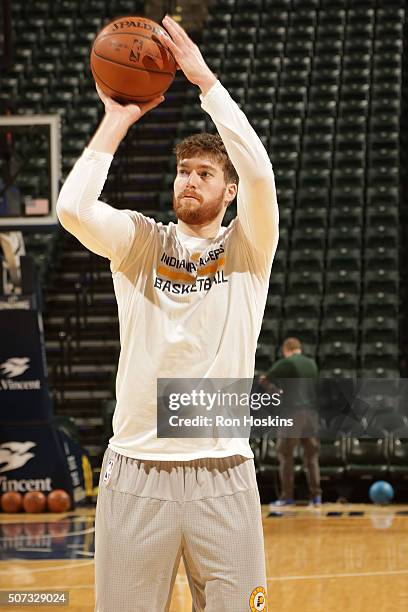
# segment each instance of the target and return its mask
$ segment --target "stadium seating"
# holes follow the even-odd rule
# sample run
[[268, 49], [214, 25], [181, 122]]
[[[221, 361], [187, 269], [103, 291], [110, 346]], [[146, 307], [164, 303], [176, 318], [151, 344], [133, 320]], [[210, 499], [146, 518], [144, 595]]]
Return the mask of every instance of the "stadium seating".
[[[404, 3], [397, 0], [362, 1], [328, 0], [297, 2], [290, 0], [219, 0], [210, 4], [200, 46], [206, 60], [243, 109], [269, 151], [275, 173], [280, 209], [280, 241], [271, 277], [263, 327], [258, 346], [256, 372], [264, 371], [275, 359], [280, 342], [288, 334], [300, 337], [317, 360], [324, 376], [357, 375], [399, 376], [399, 331], [397, 322], [400, 282], [398, 221], [400, 198], [399, 164]], [[117, 14], [143, 12], [143, 2], [92, 0], [82, 3], [77, 0], [34, 0], [29, 3], [17, 0], [13, 4], [15, 62], [0, 78], [0, 104], [10, 106], [16, 113], [51, 112], [61, 115], [63, 178], [68, 173], [97, 124], [101, 110], [89, 71], [88, 58], [91, 40], [101, 24]], [[173, 176], [172, 147], [186, 134], [216, 128], [200, 107], [197, 92], [179, 73], [167, 96], [167, 101], [134, 128], [134, 137], [121, 144], [102, 196], [122, 208], [137, 208], [166, 222], [171, 219], [169, 190]], [[116, 337], [117, 316], [106, 262], [87, 255], [76, 241], [64, 234], [58, 259], [44, 268], [48, 288], [46, 322], [51, 364], [56, 358], [59, 332], [66, 315], [85, 340], [81, 311], [87, 306], [83, 289], [67, 298], [67, 286], [75, 282], [90, 290], [93, 307], [92, 329]], [[79, 363], [81, 350], [73, 353], [73, 361], [79, 368], [76, 380], [65, 377], [65, 401], [56, 401], [61, 414], [83, 414], [89, 418], [99, 418], [101, 401], [112, 399], [115, 360], [107, 361], [103, 397], [80, 395], [88, 384], [93, 390], [91, 351], [89, 364]], [[32, 243], [38, 259], [51, 257]], [[92, 443], [97, 449], [102, 420]], [[92, 263], [91, 281], [83, 272]], [[33, 184], [39, 178], [33, 170]]]
[[320, 448], [319, 459], [321, 466], [321, 475], [322, 485], [325, 489], [327, 495], [327, 487], [336, 486], [336, 484], [344, 478], [346, 468], [345, 449], [345, 439], [343, 438], [335, 440], [332, 439], [322, 438]]

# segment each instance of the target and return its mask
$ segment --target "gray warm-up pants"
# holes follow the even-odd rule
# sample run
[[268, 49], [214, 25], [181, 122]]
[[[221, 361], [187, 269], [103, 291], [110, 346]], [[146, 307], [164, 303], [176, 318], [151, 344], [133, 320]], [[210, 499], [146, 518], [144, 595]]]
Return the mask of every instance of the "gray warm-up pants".
[[235, 612], [266, 611], [266, 574], [261, 509], [253, 460], [239, 455], [222, 458], [206, 458], [189, 461], [155, 461], [130, 458], [119, 454], [108, 448], [105, 453], [101, 470], [96, 515], [95, 554], [96, 612], [164, 612], [169, 610], [173, 586], [182, 555], [193, 600], [193, 612]]

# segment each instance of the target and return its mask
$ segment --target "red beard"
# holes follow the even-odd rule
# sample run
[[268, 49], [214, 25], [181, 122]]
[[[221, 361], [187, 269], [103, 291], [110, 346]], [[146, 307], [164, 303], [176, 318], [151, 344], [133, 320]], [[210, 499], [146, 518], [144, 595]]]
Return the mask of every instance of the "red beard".
[[223, 207], [223, 199], [221, 196], [203, 204], [202, 198], [197, 194], [197, 199], [189, 199], [181, 194], [176, 198], [173, 194], [173, 208], [178, 219], [189, 225], [203, 225], [211, 222], [219, 215], [220, 211]]

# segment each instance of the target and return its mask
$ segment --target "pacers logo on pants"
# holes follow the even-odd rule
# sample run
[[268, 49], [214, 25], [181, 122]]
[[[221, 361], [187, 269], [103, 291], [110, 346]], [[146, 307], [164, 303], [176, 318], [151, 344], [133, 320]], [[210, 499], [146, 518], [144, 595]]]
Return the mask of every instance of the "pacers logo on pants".
[[266, 592], [263, 587], [259, 586], [252, 591], [249, 602], [250, 606], [251, 612], [267, 612], [267, 605]]

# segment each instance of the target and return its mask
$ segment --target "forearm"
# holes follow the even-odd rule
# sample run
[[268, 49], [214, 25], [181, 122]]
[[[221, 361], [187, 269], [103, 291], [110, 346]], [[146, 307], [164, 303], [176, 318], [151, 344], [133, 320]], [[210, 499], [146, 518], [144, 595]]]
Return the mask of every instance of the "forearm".
[[120, 143], [126, 135], [128, 128], [128, 124], [122, 116], [107, 113], [102, 120], [96, 132], [90, 142], [88, 148], [98, 152], [114, 155]]
[[267, 153], [261, 141], [245, 115], [219, 81], [206, 91], [206, 95], [200, 95], [203, 109], [209, 114], [216, 125], [225, 145], [231, 160], [241, 181], [253, 181], [265, 178], [273, 179], [273, 170]]
[[218, 80], [205, 96], [200, 96], [203, 109], [210, 114], [222, 139], [231, 161], [237, 172], [239, 179], [237, 202], [239, 225], [256, 252], [261, 256], [259, 262], [264, 272], [269, 274], [270, 266], [277, 244], [279, 219], [274, 174], [268, 154], [260, 139], [244, 114]]

